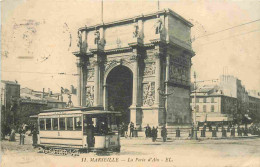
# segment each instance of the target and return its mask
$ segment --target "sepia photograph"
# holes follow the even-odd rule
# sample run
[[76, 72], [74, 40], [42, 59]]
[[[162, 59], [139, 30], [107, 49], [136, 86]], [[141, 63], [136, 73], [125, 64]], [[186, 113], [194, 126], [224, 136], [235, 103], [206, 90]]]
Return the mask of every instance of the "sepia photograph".
[[260, 167], [260, 0], [84, 0], [0, 0], [1, 10], [1, 46], [1, 65], [0, 78], [1, 107], [0, 166], [5, 167], [212, 167]]

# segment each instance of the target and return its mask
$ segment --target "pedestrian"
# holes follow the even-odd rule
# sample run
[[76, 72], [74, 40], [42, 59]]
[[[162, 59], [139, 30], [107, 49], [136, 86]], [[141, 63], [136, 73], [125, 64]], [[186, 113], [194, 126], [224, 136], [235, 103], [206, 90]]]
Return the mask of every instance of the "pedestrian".
[[159, 127], [155, 128], [153, 126], [152, 133], [152, 141], [155, 142], [157, 138], [157, 135], [158, 131], [157, 128]]
[[125, 124], [124, 127], [125, 135], [124, 133], [126, 139], [128, 136], [128, 124]]
[[155, 141], [157, 139], [158, 133], [158, 127], [157, 125], [155, 132]]
[[36, 125], [33, 125], [32, 132], [31, 131], [32, 135], [33, 144], [31, 144], [35, 147], [36, 147], [38, 139], [38, 135], [37, 137], [38, 133], [38, 131]]
[[120, 136], [123, 137], [124, 137], [125, 133], [124, 131], [125, 129], [124, 125], [125, 127], [124, 122], [122, 122], [122, 123], [119, 128], [120, 128]]
[[152, 133], [151, 135], [152, 131], [152, 130], [150, 126], [148, 128], [148, 137], [152, 137]]
[[155, 142], [155, 130], [154, 125], [151, 131], [151, 133], [152, 141]]
[[88, 148], [90, 151], [90, 148], [94, 146], [94, 128], [93, 123], [91, 120], [87, 125], [86, 129], [87, 139]]
[[163, 138], [163, 142], [166, 142], [167, 136], [167, 130], [164, 124], [161, 131], [161, 137]]
[[10, 134], [9, 142], [10, 141], [15, 141], [15, 131], [13, 127]]
[[130, 124], [130, 137], [131, 137], [135, 136], [133, 135], [134, 129], [134, 123], [132, 121]]
[[147, 126], [145, 128], [145, 133], [147, 139], [149, 136], [149, 129], [150, 127], [148, 123]]
[[23, 127], [25, 126], [23, 126], [19, 128], [20, 140], [20, 145], [24, 145], [25, 133], [25, 129]]

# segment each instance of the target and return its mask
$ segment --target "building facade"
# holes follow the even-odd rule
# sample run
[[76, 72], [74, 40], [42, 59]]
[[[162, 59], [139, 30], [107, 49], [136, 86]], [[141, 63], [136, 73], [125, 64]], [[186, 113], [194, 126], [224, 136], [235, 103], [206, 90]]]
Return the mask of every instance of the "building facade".
[[33, 96], [36, 98], [42, 99], [42, 101], [46, 101], [47, 103], [47, 109], [56, 108], [65, 108], [66, 106], [66, 102], [63, 101], [63, 97], [61, 93], [52, 93], [52, 92], [49, 88], [47, 92], [46, 93], [43, 88], [43, 91], [36, 91], [29, 88], [23, 88], [19, 91], [21, 91], [21, 94], [25, 94]]
[[19, 84], [15, 81], [7, 81], [1, 80], [1, 120], [3, 123], [7, 123], [12, 124], [15, 122], [19, 104], [20, 92], [20, 84]]
[[20, 118], [20, 122], [28, 124], [33, 120], [30, 116], [36, 115], [43, 111], [43, 110], [47, 109], [47, 100], [45, 99], [40, 98], [31, 94], [23, 93], [21, 93], [20, 98], [19, 112]]
[[[229, 75], [221, 75], [219, 78], [218, 83], [214, 84], [206, 85], [199, 86], [196, 90], [196, 114], [198, 118], [196, 119], [204, 123], [206, 116], [208, 120], [212, 120], [219, 121], [222, 119], [226, 121], [233, 121], [237, 123], [254, 122], [259, 122], [260, 112], [260, 93], [256, 91], [247, 91], [242, 84], [241, 80], [233, 76]], [[195, 91], [193, 91], [191, 95], [192, 100], [191, 103], [193, 109], [195, 104], [194, 101], [194, 97]]]
[[258, 122], [259, 124], [260, 120], [260, 92], [259, 92], [255, 90], [250, 90], [248, 91], [249, 103], [249, 117], [253, 119], [253, 122]]
[[191, 107], [194, 108], [195, 106], [196, 116], [196, 121], [199, 122], [216, 122], [229, 121], [233, 121], [233, 113], [237, 113], [237, 100], [236, 98], [223, 95], [223, 92], [219, 88], [217, 85], [211, 85], [209, 86], [203, 86], [196, 90], [196, 98], [194, 98], [195, 94], [195, 92], [194, 91], [191, 95]]
[[[194, 25], [169, 9], [157, 12], [117, 21], [91, 26], [81, 27], [78, 32], [78, 51], [73, 53], [77, 58], [78, 76], [78, 86], [77, 90], [78, 98], [78, 106], [100, 106], [107, 110], [117, 110], [122, 112], [124, 121], [128, 122], [132, 121], [138, 127], [146, 126], [148, 124], [155, 126], [160, 126], [164, 124], [171, 125], [177, 122], [191, 124], [191, 111], [189, 103], [190, 99], [190, 77], [191, 59], [194, 55], [191, 45], [190, 38], [190, 29]], [[165, 94], [171, 94], [165, 99]]]

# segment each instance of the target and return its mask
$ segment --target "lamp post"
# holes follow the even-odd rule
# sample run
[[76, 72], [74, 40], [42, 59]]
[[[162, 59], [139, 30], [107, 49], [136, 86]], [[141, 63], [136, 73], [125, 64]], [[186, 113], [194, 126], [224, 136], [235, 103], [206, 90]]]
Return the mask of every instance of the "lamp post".
[[167, 112], [167, 108], [166, 101], [169, 95], [173, 94], [174, 92], [174, 91], [170, 93], [167, 93], [167, 90], [166, 92], [164, 88], [163, 91], [159, 86], [158, 91], [160, 96], [161, 95], [163, 100], [164, 108], [164, 124], [166, 124]]
[[194, 118], [193, 122], [194, 120], [193, 126], [193, 130], [192, 139], [197, 140], [198, 139], [197, 136], [197, 129], [196, 114], [196, 74], [194, 71]]

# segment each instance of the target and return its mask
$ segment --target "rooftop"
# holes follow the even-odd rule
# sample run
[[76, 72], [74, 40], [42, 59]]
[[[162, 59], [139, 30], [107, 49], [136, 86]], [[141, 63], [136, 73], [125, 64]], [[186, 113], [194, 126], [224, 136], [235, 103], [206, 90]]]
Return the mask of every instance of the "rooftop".
[[14, 85], [20, 85], [17, 81], [13, 81], [1, 80], [2, 83]]
[[158, 16], [156, 15], [160, 15], [167, 14], [179, 19], [180, 20], [185, 24], [191, 27], [193, 26], [193, 24], [178, 14], [172, 10], [168, 8], [169, 9], [165, 9], [154, 12], [153, 13], [143, 14], [137, 16], [131, 17], [124, 19], [114, 21], [110, 22], [104, 23], [88, 26], [83, 27], [79, 28], [80, 31], [87, 30], [93, 30], [99, 27], [109, 27], [111, 26], [125, 24], [129, 22], [133, 22], [133, 20], [144, 19], [154, 18]]

